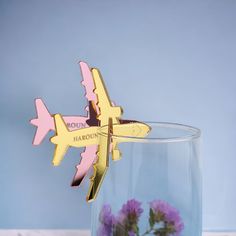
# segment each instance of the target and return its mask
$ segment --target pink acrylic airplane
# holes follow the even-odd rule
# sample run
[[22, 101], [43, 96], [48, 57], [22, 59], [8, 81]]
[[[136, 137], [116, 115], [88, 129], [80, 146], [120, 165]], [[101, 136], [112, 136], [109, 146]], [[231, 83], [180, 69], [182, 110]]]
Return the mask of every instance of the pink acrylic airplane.
[[[69, 129], [70, 130], [74, 130], [86, 127], [91, 126], [97, 125], [97, 121], [96, 116], [98, 111], [96, 106], [97, 98], [93, 91], [94, 89], [94, 84], [92, 75], [89, 67], [84, 61], [79, 63], [81, 70], [82, 76], [83, 78], [82, 83], [84, 86], [86, 91], [85, 96], [89, 103], [89, 108], [87, 108], [87, 116], [62, 116]], [[33, 145], [39, 145], [43, 140], [49, 131], [53, 130], [54, 132], [55, 128], [54, 119], [41, 99], [36, 99], [35, 103], [37, 114], [37, 118], [31, 120], [30, 123], [36, 126], [37, 128], [33, 141]], [[97, 144], [92, 146], [86, 147], [83, 153], [81, 153], [81, 159], [80, 163], [76, 166], [77, 170], [71, 185], [74, 186], [79, 186], [88, 171], [93, 164], [96, 158]], [[59, 165], [60, 163], [52, 161], [54, 165]]]

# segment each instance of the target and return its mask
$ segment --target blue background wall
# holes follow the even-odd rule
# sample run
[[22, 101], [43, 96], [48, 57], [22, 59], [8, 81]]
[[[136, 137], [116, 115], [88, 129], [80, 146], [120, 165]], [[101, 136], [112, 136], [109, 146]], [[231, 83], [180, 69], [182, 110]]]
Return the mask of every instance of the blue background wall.
[[[0, 122], [1, 126], [0, 205], [0, 228], [88, 228], [90, 224], [90, 210], [84, 199], [87, 187], [83, 186], [80, 192], [69, 187], [79, 155], [77, 150], [70, 150], [65, 161], [60, 168], [53, 168], [50, 162], [54, 148], [47, 140], [40, 147], [33, 147], [31, 143], [35, 128], [29, 125], [28, 120], [35, 116], [33, 98], [42, 97], [52, 113], [60, 112], [64, 114], [81, 114], [86, 103], [83, 97], [84, 91], [80, 84], [81, 77], [77, 61], [84, 60], [101, 69], [112, 99], [123, 106], [125, 112], [124, 117], [145, 120], [168, 121], [184, 123], [200, 127], [203, 132], [202, 152], [204, 180], [203, 193], [204, 206], [203, 210], [204, 230], [236, 230], [236, 184], [236, 159], [235, 155], [236, 119], [236, 65], [236, 1], [230, 0], [167, 1], [147, 0], [94, 1], [86, 0], [53, 1], [0, 0], [0, 103], [1, 111]], [[150, 104], [154, 105], [154, 110], [150, 109]]]

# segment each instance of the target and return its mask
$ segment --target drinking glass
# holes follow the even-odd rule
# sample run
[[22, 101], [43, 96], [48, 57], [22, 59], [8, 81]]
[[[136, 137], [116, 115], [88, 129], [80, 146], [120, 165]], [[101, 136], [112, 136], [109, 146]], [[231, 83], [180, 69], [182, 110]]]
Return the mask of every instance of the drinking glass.
[[118, 146], [122, 154], [122, 158], [118, 161], [112, 161], [110, 157], [109, 167], [105, 178], [97, 198], [92, 204], [92, 235], [95, 236], [135, 236], [153, 235], [164, 236], [201, 236], [202, 232], [202, 205], [201, 168], [199, 154], [199, 146], [200, 130], [190, 126], [172, 123], [165, 123], [145, 122], [151, 127], [151, 131], [148, 136], [144, 138], [126, 137], [117, 136], [113, 137], [120, 142]]

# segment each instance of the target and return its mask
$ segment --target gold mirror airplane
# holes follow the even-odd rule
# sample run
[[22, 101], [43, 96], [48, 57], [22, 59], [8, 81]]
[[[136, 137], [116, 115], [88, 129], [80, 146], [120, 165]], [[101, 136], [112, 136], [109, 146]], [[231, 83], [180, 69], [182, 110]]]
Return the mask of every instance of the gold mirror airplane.
[[59, 114], [54, 115], [56, 135], [51, 138], [51, 142], [56, 145], [53, 160], [54, 165], [59, 165], [67, 151], [69, 147], [86, 147], [94, 145], [97, 145], [96, 160], [93, 164], [94, 172], [90, 180], [90, 185], [87, 197], [88, 202], [92, 201], [96, 198], [109, 165], [109, 151], [111, 150], [113, 160], [120, 160], [120, 153], [116, 145], [121, 142], [129, 142], [133, 139], [125, 138], [114, 138], [117, 137], [126, 137], [141, 138], [146, 136], [150, 132], [150, 127], [144, 123], [139, 122], [121, 123], [120, 120], [122, 113], [122, 108], [118, 106], [113, 105], [110, 99], [101, 75], [98, 69], [94, 68], [92, 72], [95, 88], [94, 92], [97, 96], [97, 105], [99, 109], [99, 114], [97, 117], [100, 125], [88, 127], [73, 131], [69, 131], [61, 115]]

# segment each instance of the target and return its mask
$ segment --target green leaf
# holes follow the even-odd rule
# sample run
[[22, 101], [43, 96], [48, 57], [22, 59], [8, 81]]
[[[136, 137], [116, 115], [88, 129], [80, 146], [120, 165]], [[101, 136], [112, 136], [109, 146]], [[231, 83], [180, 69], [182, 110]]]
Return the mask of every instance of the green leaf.
[[150, 208], [149, 215], [149, 224], [152, 229], [155, 223], [155, 214], [153, 210], [151, 209], [153, 208]]

